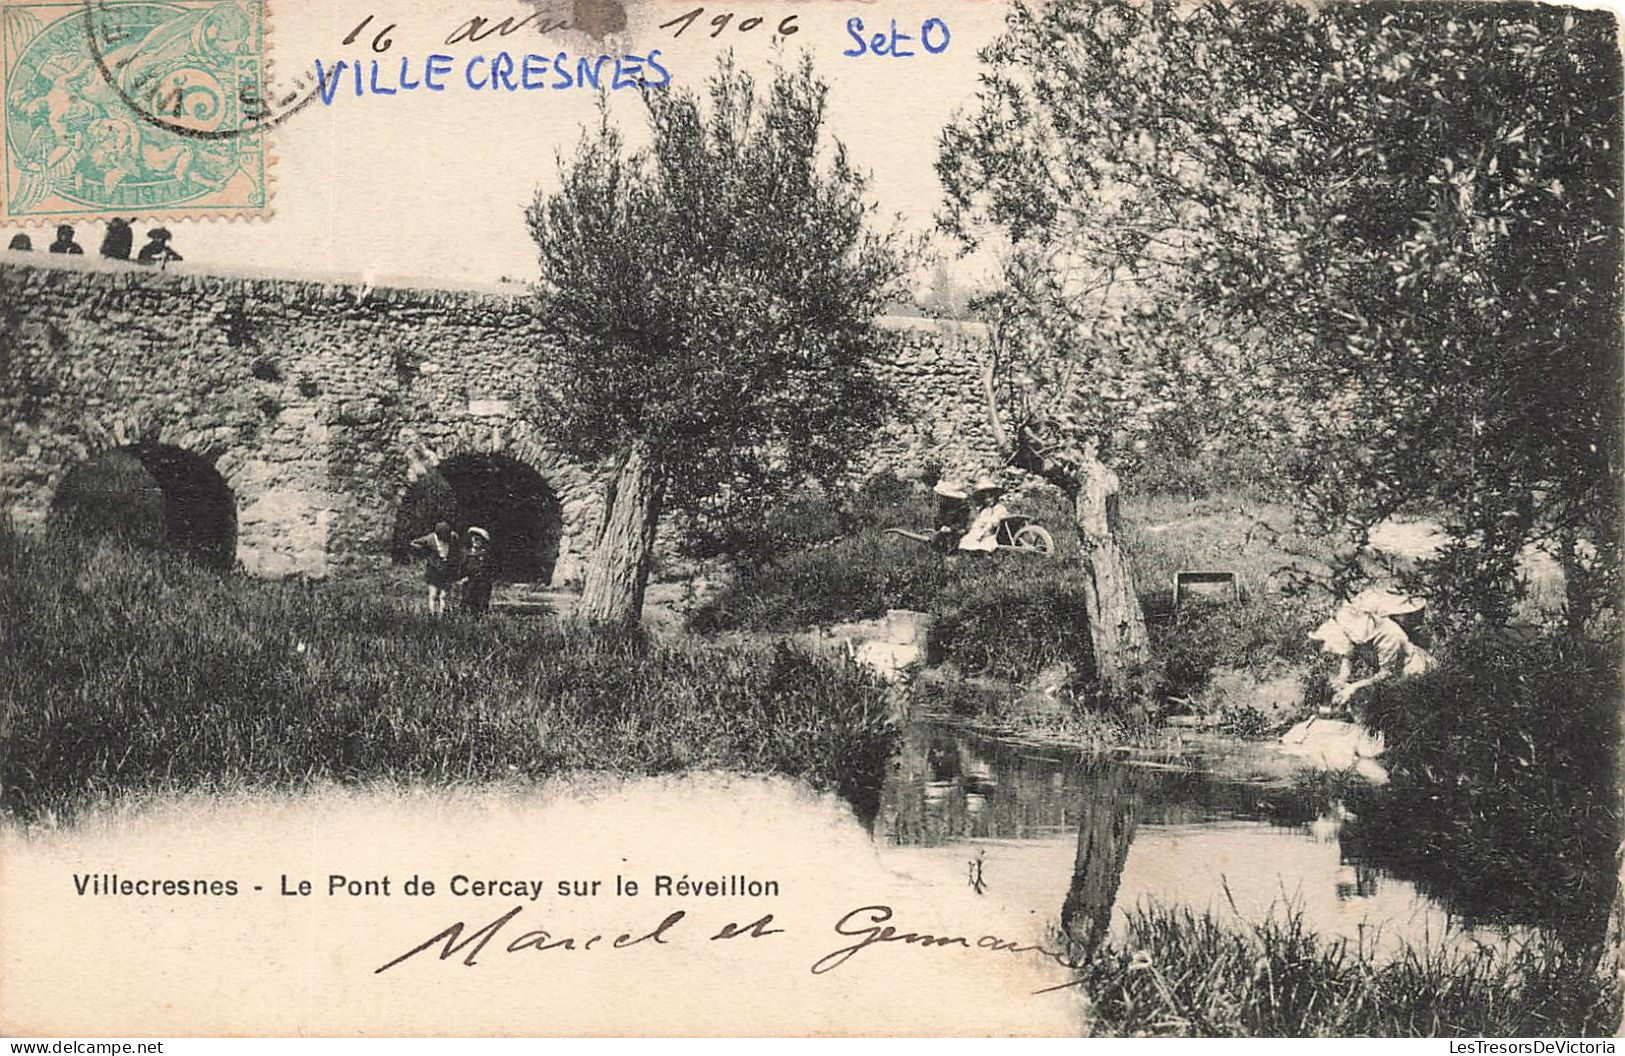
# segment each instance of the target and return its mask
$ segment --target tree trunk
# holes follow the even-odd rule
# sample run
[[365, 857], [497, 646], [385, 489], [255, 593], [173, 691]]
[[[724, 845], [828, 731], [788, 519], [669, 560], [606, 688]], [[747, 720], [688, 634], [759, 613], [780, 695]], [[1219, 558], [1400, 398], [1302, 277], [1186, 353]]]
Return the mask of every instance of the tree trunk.
[[1076, 962], [1086, 960], [1106, 937], [1130, 845], [1136, 831], [1139, 805], [1138, 793], [1124, 767], [1113, 764], [1095, 764], [1083, 773], [1083, 794], [1077, 852], [1071, 882], [1061, 910], [1061, 925], [1069, 941], [1069, 952]]
[[1147, 656], [1148, 640], [1144, 616], [1127, 558], [1118, 542], [1118, 479], [1115, 473], [1095, 458], [1084, 458], [1076, 472], [1075, 517], [1083, 553], [1090, 566], [1090, 578], [1085, 600], [1098, 678], [1120, 702], [1132, 699], [1131, 677]]
[[983, 369], [982, 384], [995, 444], [1012, 464], [1038, 474], [1058, 486], [1073, 499], [1075, 519], [1084, 558], [1089, 564], [1090, 576], [1084, 599], [1098, 679], [1118, 705], [1142, 710], [1146, 704], [1144, 690], [1134, 685], [1135, 675], [1150, 654], [1144, 615], [1127, 558], [1118, 543], [1120, 483], [1115, 473], [1099, 460], [1096, 441], [1086, 441], [1082, 447], [1072, 447], [1072, 438], [1052, 434], [1047, 444], [1031, 427], [1023, 426], [1014, 442], [1004, 429], [997, 402], [994, 379], [997, 351]]
[[645, 441], [636, 439], [621, 458], [608, 492], [604, 519], [584, 581], [582, 594], [576, 610], [579, 618], [594, 624], [633, 624], [640, 618], [646, 585], [651, 570], [657, 526], [664, 489], [664, 478]]

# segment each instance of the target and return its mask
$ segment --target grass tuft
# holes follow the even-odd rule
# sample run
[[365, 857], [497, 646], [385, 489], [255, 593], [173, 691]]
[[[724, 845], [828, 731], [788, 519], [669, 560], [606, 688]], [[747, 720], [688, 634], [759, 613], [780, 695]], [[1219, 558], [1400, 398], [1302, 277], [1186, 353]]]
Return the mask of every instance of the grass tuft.
[[1300, 1037], [1534, 1037], [1611, 1035], [1622, 1015], [1618, 955], [1575, 950], [1546, 936], [1503, 947], [1406, 947], [1384, 961], [1344, 940], [1325, 940], [1308, 929], [1299, 908], [1277, 909], [1259, 924], [1223, 923], [1211, 914], [1143, 904], [1130, 912], [1125, 936], [1096, 951], [1079, 974], [1079, 985], [1089, 997], [1092, 1034], [1110, 1036]]

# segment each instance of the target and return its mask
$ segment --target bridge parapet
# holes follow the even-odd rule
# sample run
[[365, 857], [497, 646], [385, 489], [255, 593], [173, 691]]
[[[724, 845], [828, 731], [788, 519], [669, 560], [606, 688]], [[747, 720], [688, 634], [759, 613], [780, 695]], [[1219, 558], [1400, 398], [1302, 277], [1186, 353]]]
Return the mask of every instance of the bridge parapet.
[[[0, 508], [25, 529], [41, 527], [67, 474], [103, 453], [143, 445], [183, 449], [213, 466], [235, 497], [237, 559], [253, 574], [322, 576], [387, 563], [402, 499], [417, 478], [457, 456], [504, 455], [533, 469], [558, 498], [557, 579], [572, 578], [602, 516], [602, 472], [550, 447], [536, 428], [536, 398], [547, 383], [547, 336], [522, 292], [192, 271], [183, 265], [166, 271], [95, 259], [0, 253]], [[978, 326], [891, 318], [885, 325], [905, 331], [900, 355], [878, 367], [906, 394], [906, 412], [853, 467], [857, 477], [884, 469], [912, 471], [932, 461], [952, 469], [971, 467], [992, 457], [979, 395], [982, 334]]]

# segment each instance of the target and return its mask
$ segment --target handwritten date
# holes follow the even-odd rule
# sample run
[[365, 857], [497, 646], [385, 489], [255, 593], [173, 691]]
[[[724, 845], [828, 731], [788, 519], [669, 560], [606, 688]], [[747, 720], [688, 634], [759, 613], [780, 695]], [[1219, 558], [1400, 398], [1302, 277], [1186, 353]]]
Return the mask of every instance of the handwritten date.
[[[713, 28], [709, 35], [714, 38], [719, 37], [732, 22], [737, 32], [749, 32], [758, 28], [765, 20], [759, 16], [747, 16], [734, 23], [735, 12], [727, 11], [712, 16], [708, 23]], [[706, 10], [702, 5], [659, 25], [660, 29], [673, 29], [673, 37], [679, 37], [705, 14]], [[788, 36], [800, 31], [796, 22], [797, 16], [793, 14], [784, 17], [777, 24], [776, 33], [780, 36]]]

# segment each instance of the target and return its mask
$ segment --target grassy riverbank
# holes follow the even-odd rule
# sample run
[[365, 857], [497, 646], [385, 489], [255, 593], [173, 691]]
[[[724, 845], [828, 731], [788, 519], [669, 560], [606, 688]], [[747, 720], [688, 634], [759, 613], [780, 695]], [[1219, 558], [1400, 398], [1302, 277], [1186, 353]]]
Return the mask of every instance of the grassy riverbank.
[[1303, 776], [1321, 799], [1347, 809], [1339, 840], [1344, 856], [1389, 872], [1487, 932], [1504, 925], [1532, 938], [1523, 944], [1481, 946], [1470, 940], [1445, 948], [1415, 937], [1390, 956], [1312, 934], [1300, 913], [1280, 909], [1261, 922], [1147, 906], [1130, 913], [1127, 933], [1096, 955], [1082, 976], [1096, 1033], [1225, 1036], [1609, 1036], [1617, 1030], [1622, 1012], [1619, 868], [1619, 641], [1485, 631], [1450, 641], [1430, 674], [1380, 687], [1368, 697], [1368, 719], [1387, 734], [1391, 784], [1379, 789], [1343, 773]]
[[1046, 667], [1063, 662], [1086, 676], [1092, 665], [1088, 628], [1081, 601], [1087, 569], [1079, 560], [1071, 516], [1057, 493], [1010, 500], [1011, 511], [1044, 520], [1052, 529], [1058, 549], [1055, 558], [1005, 552], [989, 554], [944, 553], [924, 544], [884, 532], [892, 525], [928, 531], [935, 515], [935, 499], [923, 485], [877, 476], [855, 494], [839, 500], [818, 496], [782, 513], [783, 524], [760, 553], [742, 558], [732, 583], [691, 615], [690, 626], [700, 633], [734, 632], [785, 633], [884, 616], [889, 609], [909, 609], [933, 614], [930, 653], [965, 674], [1021, 682]]
[[[804, 507], [786, 511], [773, 545], [741, 561], [733, 581], [690, 616], [690, 625], [699, 632], [786, 633], [880, 616], [893, 607], [925, 611], [933, 616], [927, 653], [940, 677], [918, 684], [917, 704], [988, 729], [1109, 744], [1141, 736], [1101, 709], [1092, 685], [1093, 659], [1085, 606], [1090, 570], [1081, 558], [1071, 512], [1060, 493], [1044, 489], [1008, 500], [1011, 511], [1039, 518], [1050, 527], [1059, 548], [1054, 557], [944, 553], [885, 533], [887, 525], [929, 526], [935, 501], [922, 485], [878, 477], [853, 496], [807, 498]], [[1282, 592], [1291, 581], [1325, 575], [1326, 546], [1293, 533], [1290, 511], [1242, 493], [1228, 493], [1195, 501], [1156, 496], [1125, 499], [1123, 540], [1152, 625], [1146, 684], [1171, 710], [1210, 713], [1243, 733], [1270, 728], [1298, 710], [1311, 651], [1306, 635], [1326, 600]], [[1181, 569], [1234, 570], [1245, 591], [1236, 604], [1188, 606], [1177, 615], [1170, 612], [1172, 577]]]
[[266, 582], [212, 573], [165, 557], [106, 543], [85, 546], [0, 533], [0, 803], [14, 816], [37, 819], [131, 793], [301, 788], [319, 780], [454, 783], [523, 779], [579, 770], [652, 773], [707, 769], [786, 774], [842, 794], [863, 812], [873, 811], [895, 734], [887, 718], [885, 686], [852, 665], [828, 662], [787, 647], [651, 641], [637, 635], [614, 637], [517, 618], [432, 622], [417, 609], [332, 587]]
[[1109, 1036], [1309, 1037], [1322, 1036], [1411, 1037], [1519, 1037], [1612, 1036], [1622, 1011], [1617, 952], [1599, 960], [1597, 948], [1577, 950], [1543, 938], [1514, 949], [1444, 949], [1409, 946], [1390, 959], [1380, 960], [1348, 943], [1323, 939], [1307, 929], [1300, 913], [1281, 912], [1257, 924], [1221, 922], [1212, 915], [1145, 906], [1131, 913], [1126, 936], [1097, 952], [1080, 975], [1080, 987], [1089, 999], [1091, 1033]]

